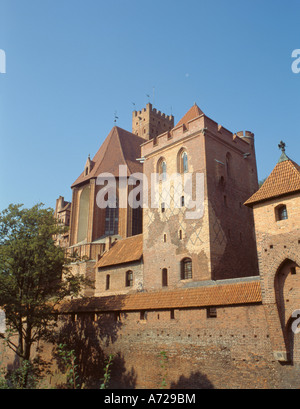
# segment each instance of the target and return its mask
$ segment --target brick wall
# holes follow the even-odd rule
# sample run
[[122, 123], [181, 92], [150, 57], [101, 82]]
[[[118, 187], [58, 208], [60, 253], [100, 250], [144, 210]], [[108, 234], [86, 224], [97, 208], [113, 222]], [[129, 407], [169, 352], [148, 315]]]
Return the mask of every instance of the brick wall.
[[[101, 268], [95, 271], [95, 279], [96, 277], [95, 285], [96, 287], [95, 296], [108, 296], [112, 294], [125, 294], [129, 292], [140, 291], [143, 287], [143, 266], [142, 262], [133, 262], [129, 264], [116, 265], [109, 267]], [[126, 286], [126, 273], [131, 270], [133, 274], [133, 279], [132, 286]], [[107, 282], [107, 275], [109, 275], [109, 288], [106, 290]]]
[[[58, 322], [61, 333], [57, 338], [57, 343], [63, 342], [76, 351], [78, 370], [87, 377], [86, 387], [98, 388], [103, 372], [105, 355], [114, 354], [114, 362], [112, 368], [110, 387], [131, 389], [159, 388], [165, 377], [168, 389], [198, 389], [207, 388], [212, 389], [299, 388], [300, 365], [282, 365], [273, 357], [273, 347], [264, 305], [258, 303], [232, 306], [217, 306], [214, 317], [208, 318], [208, 308], [165, 309], [128, 311], [95, 312], [77, 312], [60, 316]], [[43, 383], [44, 387], [55, 387], [64, 381], [53, 353], [53, 345], [39, 343], [39, 350], [44, 358], [52, 363], [52, 374], [47, 376]], [[15, 359], [7, 349], [2, 364], [11, 366]], [[295, 348], [299, 349], [300, 335], [295, 335]], [[166, 358], [164, 370], [161, 363], [162, 352]]]
[[[93, 315], [88, 325], [86, 317], [82, 322], [79, 313], [69, 330], [74, 334], [74, 328], [80, 329], [82, 335], [83, 328], [98, 339], [105, 353], [114, 353], [115, 357], [112, 373], [111, 388], [159, 388], [165, 375], [168, 388], [214, 388], [218, 389], [241, 388], [262, 388], [299, 387], [299, 367], [283, 367], [274, 359], [263, 305], [245, 305], [230, 307], [218, 307], [216, 318], [207, 318], [207, 308], [200, 308], [180, 310], [166, 310], [147, 311], [142, 318], [140, 311], [115, 313], [117, 312]], [[167, 358], [165, 372], [161, 366], [161, 351]]]

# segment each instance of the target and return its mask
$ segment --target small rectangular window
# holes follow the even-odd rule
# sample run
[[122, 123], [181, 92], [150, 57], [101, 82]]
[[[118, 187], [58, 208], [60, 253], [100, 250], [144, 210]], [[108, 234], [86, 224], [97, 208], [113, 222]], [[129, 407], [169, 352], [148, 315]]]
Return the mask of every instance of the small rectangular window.
[[216, 318], [217, 316], [217, 311], [215, 307], [210, 307], [208, 308], [207, 309], [207, 318]]
[[130, 269], [130, 271], [126, 272], [126, 278], [125, 283], [126, 287], [130, 287], [133, 286], [133, 273]]
[[140, 320], [146, 320], [146, 311], [140, 311]]
[[173, 309], [171, 309], [170, 314], [170, 319], [175, 319], [175, 310]]
[[294, 275], [296, 274], [296, 267], [291, 267], [291, 274]]
[[286, 205], [280, 205], [275, 208], [275, 215], [276, 221], [288, 220], [288, 214]]
[[164, 213], [165, 211], [165, 205], [164, 201], [161, 205], [161, 212]]

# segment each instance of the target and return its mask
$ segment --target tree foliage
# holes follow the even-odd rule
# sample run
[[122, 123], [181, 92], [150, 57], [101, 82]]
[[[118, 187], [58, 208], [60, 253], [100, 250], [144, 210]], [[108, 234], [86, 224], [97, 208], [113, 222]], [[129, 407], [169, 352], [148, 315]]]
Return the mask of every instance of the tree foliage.
[[9, 345], [22, 360], [29, 360], [33, 343], [47, 337], [55, 325], [54, 319], [57, 305], [67, 296], [78, 295], [84, 283], [83, 276], [74, 276], [68, 268], [68, 261], [65, 256], [64, 250], [54, 244], [53, 236], [62, 233], [62, 228], [55, 220], [52, 209], [44, 209], [42, 204], [38, 204], [27, 210], [21, 205], [11, 205], [0, 214], [0, 308], [4, 309], [6, 315], [7, 325], [10, 330], [18, 335], [18, 342], [8, 340]]

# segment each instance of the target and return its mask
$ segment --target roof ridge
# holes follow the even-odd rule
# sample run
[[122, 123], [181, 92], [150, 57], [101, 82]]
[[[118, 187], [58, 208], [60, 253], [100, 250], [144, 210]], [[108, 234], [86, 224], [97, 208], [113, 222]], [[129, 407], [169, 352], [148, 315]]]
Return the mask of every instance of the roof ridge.
[[293, 169], [297, 174], [300, 178], [300, 167], [297, 163], [290, 159], [289, 158], [289, 163], [290, 161], [293, 166]]
[[[76, 299], [69, 302], [63, 302], [60, 307], [66, 311], [70, 310], [77, 311], [90, 309], [102, 311], [126, 310], [130, 311], [142, 309], [153, 310], [175, 308], [186, 308], [242, 304], [257, 303], [261, 303], [261, 284], [259, 280], [254, 282], [244, 283], [241, 292], [235, 283], [232, 285], [228, 284], [224, 286], [227, 291], [222, 291], [225, 289], [218, 286], [212, 287], [198, 287], [194, 292], [189, 289], [180, 289], [168, 291], [139, 292], [99, 297], [94, 297], [87, 299]], [[185, 295], [190, 293], [190, 297]]]
[[128, 168], [127, 161], [124, 156], [124, 153], [122, 143], [120, 137], [120, 135], [118, 131], [118, 130], [122, 128], [120, 128], [116, 126], [117, 133], [118, 137], [119, 144], [121, 149], [121, 155], [125, 164], [126, 164], [127, 168], [127, 176], [128, 174]]
[[[194, 104], [185, 114], [176, 125], [175, 127], [179, 126], [180, 125], [185, 124], [191, 120], [192, 120], [197, 117], [204, 114], [203, 112], [195, 102]], [[196, 112], [193, 111], [197, 110], [196, 111]]]
[[[109, 134], [105, 139], [106, 140], [108, 140], [104, 150], [102, 158], [97, 168], [99, 168], [101, 165], [105, 157], [105, 155], [107, 151], [111, 141], [113, 133], [116, 127], [115, 125], [111, 130]], [[96, 153], [93, 159], [93, 161], [95, 157], [103, 145], [104, 144], [102, 144]], [[95, 160], [95, 164], [97, 163]]]

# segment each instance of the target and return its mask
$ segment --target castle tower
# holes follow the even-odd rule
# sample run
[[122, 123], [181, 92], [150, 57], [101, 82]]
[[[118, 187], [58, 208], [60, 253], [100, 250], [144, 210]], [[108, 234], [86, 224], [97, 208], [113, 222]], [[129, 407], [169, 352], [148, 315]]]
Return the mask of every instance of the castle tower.
[[[244, 201], [258, 189], [256, 162], [254, 146], [254, 134], [247, 132], [246, 137], [238, 136], [219, 125], [204, 114], [199, 107], [195, 104], [171, 131], [166, 132], [143, 144], [141, 153], [144, 160], [144, 173], [149, 181], [153, 173], [159, 174], [161, 179], [157, 184], [158, 199], [156, 207], [152, 205], [152, 184], [148, 191], [148, 206], [144, 209], [143, 224], [144, 247], [143, 251], [144, 263], [144, 284], [146, 290], [167, 289], [193, 286], [202, 281], [254, 276], [258, 274], [257, 257], [255, 240], [253, 215], [250, 209], [243, 206]], [[184, 186], [186, 174], [191, 176], [192, 192], [186, 190]], [[197, 202], [199, 198], [199, 215], [192, 213], [198, 208], [188, 206], [190, 200]], [[170, 185], [165, 182], [171, 175]], [[175, 174], [177, 178], [176, 182], [172, 179]]]
[[151, 103], [148, 103], [145, 108], [140, 111], [133, 111], [132, 118], [132, 133], [141, 137], [147, 140], [152, 139], [165, 132], [171, 130], [174, 126], [174, 117], [171, 115], [169, 116], [153, 108]]
[[[259, 190], [246, 201], [245, 205], [254, 210], [254, 215], [257, 249], [259, 261], [259, 268], [263, 301], [269, 326], [270, 337], [272, 344], [274, 356], [278, 361], [300, 364], [300, 337], [294, 335], [293, 324], [298, 315], [299, 309], [300, 281], [300, 254], [299, 250], [300, 240], [300, 166], [285, 154], [285, 145], [282, 141], [279, 146], [282, 151], [281, 157], [271, 173]], [[293, 315], [295, 310], [297, 314]]]

